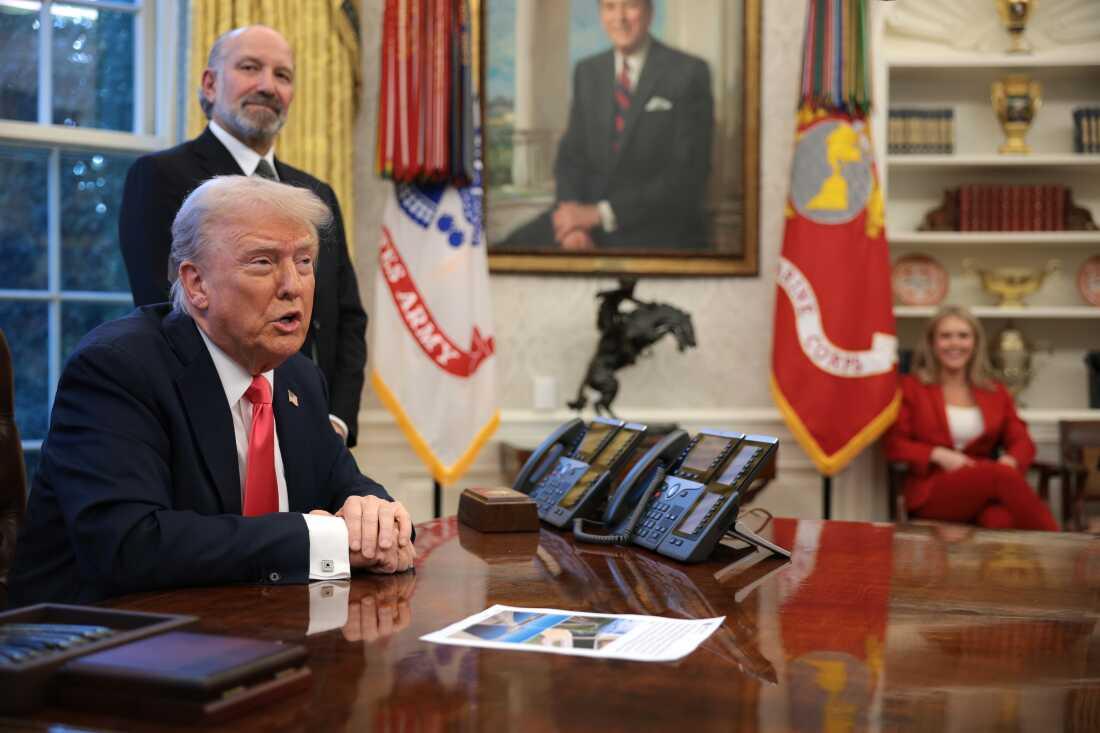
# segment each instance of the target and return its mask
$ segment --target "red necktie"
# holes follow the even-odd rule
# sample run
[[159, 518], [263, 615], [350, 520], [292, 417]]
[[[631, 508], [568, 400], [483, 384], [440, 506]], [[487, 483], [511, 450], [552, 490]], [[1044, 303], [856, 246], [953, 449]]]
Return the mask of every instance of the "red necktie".
[[631, 105], [631, 81], [629, 73], [629, 64], [626, 58], [623, 58], [622, 68], [615, 85], [614, 90], [615, 109], [614, 130], [612, 138], [612, 146], [614, 151], [618, 152], [625, 127], [626, 117]]
[[252, 423], [248, 446], [243, 515], [255, 516], [278, 511], [278, 495], [274, 457], [274, 424], [270, 385], [263, 375], [256, 375], [244, 395], [253, 404]]

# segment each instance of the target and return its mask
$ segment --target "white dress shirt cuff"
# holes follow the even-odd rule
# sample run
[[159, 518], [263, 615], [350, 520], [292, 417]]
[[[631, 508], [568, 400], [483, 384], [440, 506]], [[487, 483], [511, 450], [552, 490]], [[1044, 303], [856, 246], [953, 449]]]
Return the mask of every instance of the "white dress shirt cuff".
[[333, 516], [303, 514], [309, 535], [310, 556], [309, 561], [309, 580], [329, 580], [350, 578], [350, 563], [347, 526], [342, 518]]
[[596, 204], [600, 219], [602, 229], [607, 233], [613, 233], [617, 228], [617, 221], [613, 210], [609, 201], [605, 200], [601, 200]]

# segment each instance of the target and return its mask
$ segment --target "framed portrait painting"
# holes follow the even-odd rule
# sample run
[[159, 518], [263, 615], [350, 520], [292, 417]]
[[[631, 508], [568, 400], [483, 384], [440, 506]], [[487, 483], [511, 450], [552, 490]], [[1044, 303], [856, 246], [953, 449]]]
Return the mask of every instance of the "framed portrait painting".
[[760, 39], [760, 0], [482, 0], [485, 23], [482, 72], [485, 142], [486, 226], [491, 270], [498, 272], [665, 275], [757, 275], [758, 269]]

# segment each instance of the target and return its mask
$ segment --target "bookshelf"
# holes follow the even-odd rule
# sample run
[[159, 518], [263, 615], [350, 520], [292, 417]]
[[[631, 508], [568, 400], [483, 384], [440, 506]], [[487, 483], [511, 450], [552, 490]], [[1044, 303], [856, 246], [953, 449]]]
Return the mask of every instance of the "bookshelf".
[[[940, 205], [945, 189], [971, 184], [1068, 185], [1075, 205], [1087, 208], [1100, 222], [1100, 154], [1073, 153], [1073, 108], [1100, 104], [1100, 26], [1068, 29], [1061, 19], [1043, 16], [1041, 3], [1029, 36], [1036, 48], [1032, 54], [1006, 54], [1008, 39], [989, 0], [930, 0], [919, 9], [885, 10], [886, 20], [876, 36], [872, 130], [886, 201], [887, 233], [892, 260], [907, 254], [925, 254], [939, 261], [948, 272], [949, 287], [945, 302], [966, 305], [982, 320], [992, 340], [1007, 325], [1019, 329], [1033, 346], [1035, 377], [1020, 399], [1043, 422], [1083, 416], [1097, 420], [1100, 410], [1089, 410], [1085, 352], [1100, 348], [1100, 309], [1084, 302], [1077, 290], [1077, 272], [1087, 258], [1100, 254], [1100, 231], [1016, 232], [922, 231], [918, 229], [926, 213]], [[1027, 135], [1031, 155], [1000, 155], [996, 149], [1005, 139], [990, 102], [990, 84], [1009, 74], [1022, 74], [1042, 84], [1042, 104]], [[886, 154], [887, 115], [891, 108], [954, 110], [954, 154]], [[1001, 308], [961, 264], [969, 257], [981, 267], [1018, 266], [1041, 268], [1056, 259], [1060, 266], [1022, 308]], [[902, 347], [915, 344], [934, 308], [897, 305], [898, 335]], [[937, 29], [928, 25], [934, 17], [943, 25]], [[1074, 32], [1074, 42], [1065, 42], [1069, 32]]]

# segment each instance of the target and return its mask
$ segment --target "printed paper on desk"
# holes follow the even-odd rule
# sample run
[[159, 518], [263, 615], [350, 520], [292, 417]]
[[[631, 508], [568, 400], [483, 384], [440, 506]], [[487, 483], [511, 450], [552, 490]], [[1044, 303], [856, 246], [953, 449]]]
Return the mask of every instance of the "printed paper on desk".
[[617, 615], [539, 608], [530, 608], [496, 605], [420, 639], [428, 642], [496, 649], [544, 652], [570, 655], [643, 661], [674, 661], [690, 654], [724, 622], [725, 617], [692, 620], [628, 614]]

